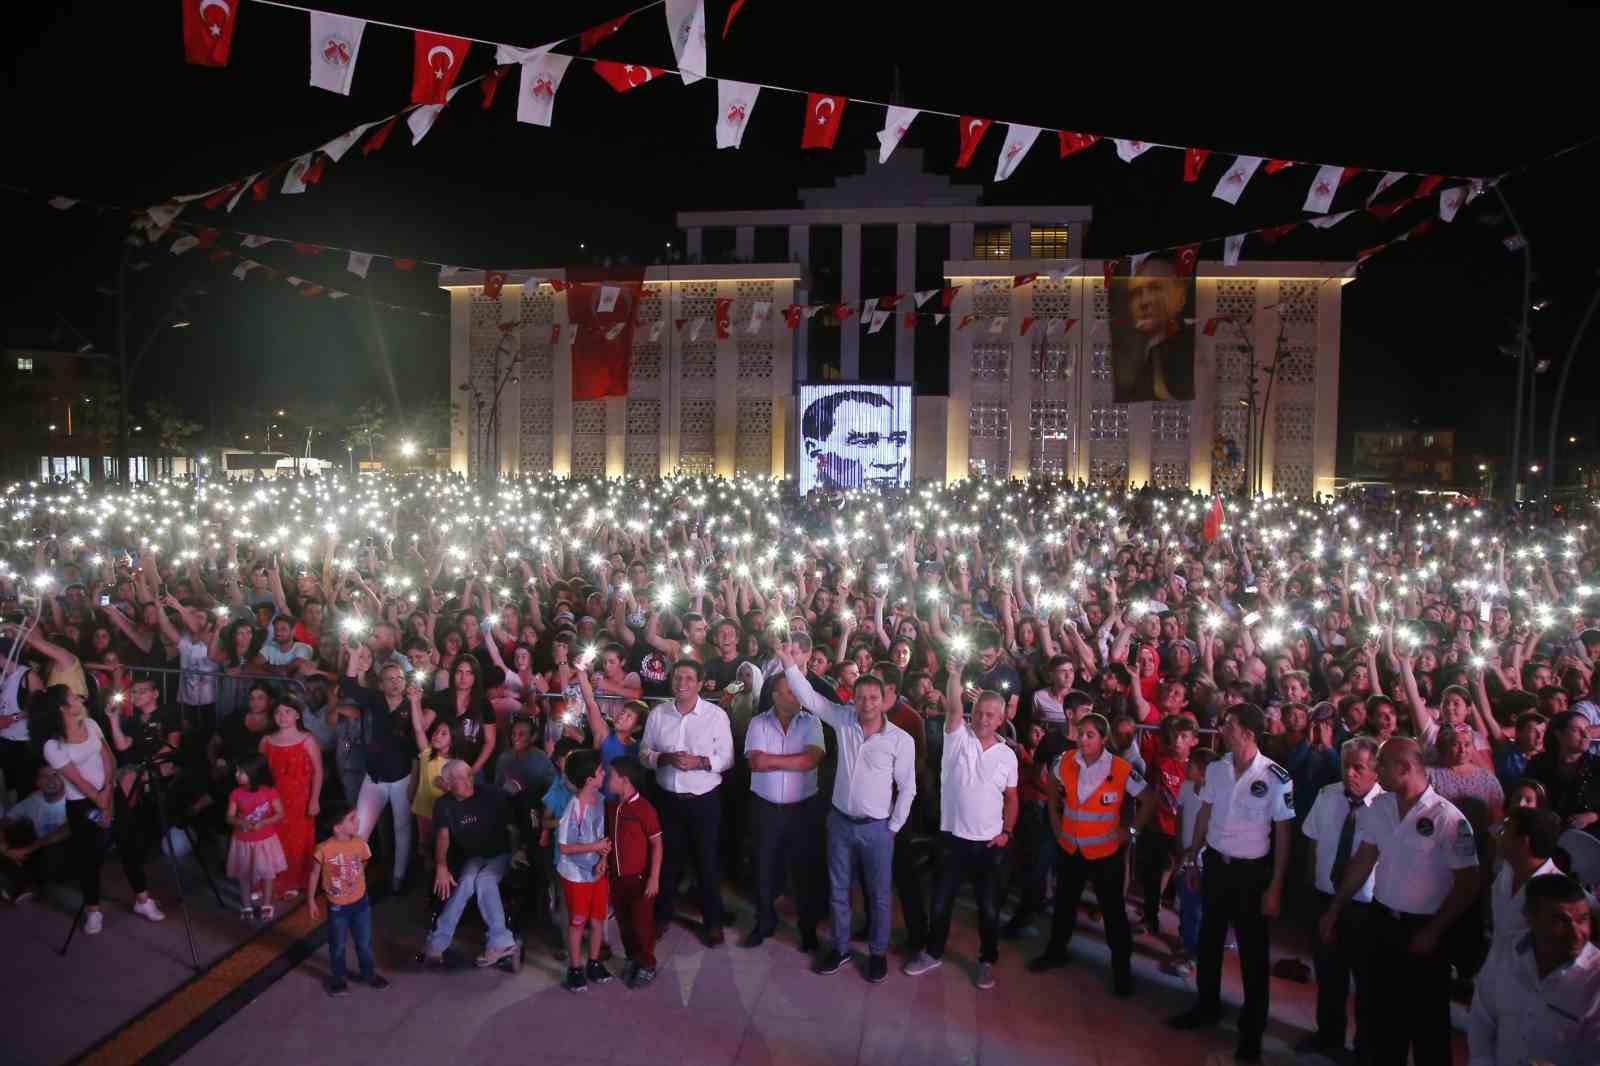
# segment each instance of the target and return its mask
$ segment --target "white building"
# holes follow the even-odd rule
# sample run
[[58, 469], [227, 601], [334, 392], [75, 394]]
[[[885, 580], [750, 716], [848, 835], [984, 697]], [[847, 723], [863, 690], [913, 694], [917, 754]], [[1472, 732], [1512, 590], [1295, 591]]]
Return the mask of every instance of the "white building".
[[[1212, 445], [1218, 434], [1246, 443], [1246, 348], [1231, 322], [1207, 337], [1197, 324], [1219, 315], [1248, 316], [1260, 371], [1277, 361], [1270, 390], [1261, 372], [1257, 411], [1265, 410], [1263, 488], [1299, 495], [1333, 490], [1343, 262], [1200, 263], [1197, 271], [1196, 397], [1188, 403], [1112, 404], [1107, 297], [1101, 261], [1080, 258], [1092, 212], [1083, 206], [980, 206], [979, 189], [922, 172], [919, 152], [902, 149], [888, 163], [824, 189], [802, 191], [798, 210], [680, 213], [691, 265], [652, 267], [646, 273], [627, 399], [572, 403], [570, 339], [552, 347], [550, 325], [566, 323], [565, 296], [529, 278], [564, 279], [561, 269], [515, 271], [497, 299], [485, 298], [480, 285], [452, 285], [451, 390], [459, 404], [452, 444], [453, 469], [478, 469], [478, 452], [496, 425], [501, 471], [579, 476], [648, 476], [680, 470], [781, 476], [795, 469], [795, 384], [811, 378], [916, 382], [913, 477], [921, 481], [1048, 473], [1079, 479], [1212, 489]], [[906, 326], [898, 313], [879, 336], [869, 336], [859, 316], [834, 329], [819, 319], [789, 330], [781, 309], [791, 304], [842, 303], [945, 286], [961, 286], [945, 323]], [[733, 300], [727, 339], [706, 328], [697, 339], [677, 322], [710, 317], [717, 298]], [[1002, 334], [957, 323], [970, 314], [1009, 317]], [[1019, 329], [1026, 317], [1077, 319], [1071, 330]], [[763, 325], [750, 332], [751, 309], [761, 301], [772, 308]], [[1013, 289], [1012, 276], [1035, 273], [1039, 281]]]

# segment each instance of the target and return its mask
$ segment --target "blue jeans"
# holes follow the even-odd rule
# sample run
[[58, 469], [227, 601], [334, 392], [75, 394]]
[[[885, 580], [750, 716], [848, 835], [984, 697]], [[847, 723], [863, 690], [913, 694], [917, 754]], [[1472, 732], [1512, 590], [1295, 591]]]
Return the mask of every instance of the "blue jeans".
[[869, 951], [875, 955], [886, 955], [889, 946], [891, 919], [892, 868], [895, 840], [887, 819], [856, 824], [834, 808], [828, 815], [827, 863], [829, 872], [831, 909], [835, 947], [841, 954], [849, 951], [852, 928], [851, 895], [853, 869], [858, 862], [861, 866], [869, 916]]
[[426, 940], [426, 953], [431, 956], [439, 956], [450, 944], [469, 899], [476, 898], [479, 911], [488, 930], [487, 946], [491, 950], [502, 950], [513, 945], [516, 940], [507, 927], [499, 886], [509, 871], [510, 854], [503, 854], [487, 858], [469, 858], [456, 876], [456, 884]]
[[328, 907], [328, 943], [330, 954], [332, 980], [341, 981], [346, 977], [346, 957], [345, 946], [347, 936], [353, 943], [362, 979], [370, 980], [375, 974], [375, 962], [372, 947], [372, 921], [370, 897], [364, 896], [354, 903], [341, 905], [330, 903]]
[[1177, 883], [1177, 894], [1179, 902], [1180, 923], [1179, 928], [1180, 940], [1184, 949], [1192, 955], [1197, 954], [1203, 913], [1203, 894], [1198, 886], [1191, 888], [1187, 876], [1179, 875]]

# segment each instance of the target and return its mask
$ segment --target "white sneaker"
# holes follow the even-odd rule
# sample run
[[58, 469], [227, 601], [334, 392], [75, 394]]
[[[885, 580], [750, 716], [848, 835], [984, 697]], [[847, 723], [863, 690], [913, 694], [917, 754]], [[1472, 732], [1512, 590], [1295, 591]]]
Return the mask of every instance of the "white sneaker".
[[904, 974], [914, 977], [927, 973], [941, 966], [943, 960], [929, 955], [926, 951], [922, 951], [905, 963], [902, 968]]
[[134, 913], [152, 922], [160, 922], [164, 920], [165, 916], [153, 899], [148, 897], [143, 901], [136, 901], [132, 908]]
[[87, 935], [94, 935], [102, 932], [104, 919], [101, 911], [96, 910], [87, 912], [84, 924], [84, 930]]

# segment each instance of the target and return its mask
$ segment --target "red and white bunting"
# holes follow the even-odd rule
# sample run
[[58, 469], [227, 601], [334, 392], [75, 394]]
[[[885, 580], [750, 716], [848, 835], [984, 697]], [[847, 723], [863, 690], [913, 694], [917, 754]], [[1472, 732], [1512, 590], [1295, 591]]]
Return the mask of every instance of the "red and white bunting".
[[1213, 192], [1213, 196], [1236, 206], [1244, 189], [1263, 162], [1262, 157], [1240, 155], [1236, 158], [1219, 180]]
[[747, 331], [750, 334], [758, 334], [765, 329], [771, 308], [771, 301], [754, 301], [751, 308], [751, 315]]
[[861, 310], [862, 319], [866, 319], [875, 314], [878, 308], [879, 299], [875, 297], [864, 300]]
[[1038, 127], [1010, 124], [1007, 129], [1007, 135], [1001, 149], [994, 180], [1003, 181], [1010, 177], [1031, 148], [1041, 131]]
[[280, 190], [282, 194], [297, 194], [304, 193], [307, 187], [306, 176], [312, 162], [312, 153], [308, 153], [293, 160], [288, 166], [283, 184]]
[[497, 62], [516, 62], [519, 66], [519, 77], [517, 121], [547, 127], [552, 124], [555, 97], [572, 57], [552, 52], [553, 44], [524, 52], [502, 47], [497, 50]]
[[1407, 176], [1409, 172], [1401, 171], [1390, 171], [1385, 173], [1367, 199], [1366, 204], [1370, 205], [1385, 191]]
[[948, 316], [944, 313], [934, 313], [934, 319], [935, 325], [942, 325]]
[[197, 65], [218, 67], [227, 66], [238, 6], [243, 0], [182, 0], [183, 36], [186, 62]]
[[1239, 263], [1241, 250], [1247, 233], [1240, 233], [1226, 236], [1223, 243], [1223, 262], [1225, 266], [1235, 266]]
[[313, 10], [309, 13], [310, 31], [310, 69], [309, 80], [311, 86], [348, 96], [364, 31], [367, 24], [365, 20]]
[[920, 290], [913, 293], [913, 297], [916, 307], [919, 309], [929, 300], [941, 290], [936, 289], [930, 290]]
[[877, 334], [892, 316], [892, 312], [880, 310], [871, 311], [870, 322], [868, 334]]
[[992, 123], [990, 119], [967, 115], [962, 115], [959, 119], [960, 149], [956, 164], [957, 169], [964, 168], [968, 165], [977, 146]]
[[1329, 229], [1357, 212], [1353, 210], [1347, 210], [1342, 212], [1315, 217], [1307, 220], [1307, 224], [1320, 229]]
[[1444, 222], [1448, 223], [1453, 221], [1459, 209], [1465, 201], [1468, 190], [1466, 186], [1455, 186], [1441, 192], [1439, 198], [1439, 216]]
[[1313, 179], [1302, 209], [1317, 214], [1327, 213], [1338, 190], [1344, 171], [1343, 167], [1336, 165], [1326, 165], [1319, 167]]
[[1210, 149], [1192, 148], [1185, 149], [1184, 172], [1184, 182], [1192, 183], [1197, 181], [1206, 161], [1211, 153]]
[[470, 47], [470, 41], [464, 38], [416, 30], [414, 34], [414, 69], [412, 103], [441, 105], [446, 102], [451, 89], [460, 74], [463, 62]]
[[348, 256], [347, 263], [347, 271], [366, 279], [373, 258], [372, 254], [363, 252], [351, 251]]
[[718, 149], [739, 148], [760, 91], [760, 85], [722, 79], [718, 79], [718, 111], [715, 129], [716, 145]]
[[1118, 157], [1125, 162], [1131, 162], [1154, 146], [1150, 143], [1139, 140], [1121, 139], [1114, 139]]
[[1059, 146], [1059, 158], [1066, 158], [1089, 147], [1103, 139], [1101, 135], [1061, 130], [1058, 134]]
[[919, 109], [897, 106], [889, 106], [886, 111], [884, 128], [877, 133], [879, 145], [879, 164], [886, 163], [889, 157], [900, 143], [912, 122], [920, 113]]
[[373, 122], [357, 126], [320, 146], [319, 150], [336, 163], [340, 162], [348, 150], [370, 129], [379, 123]]
[[833, 149], [848, 98], [843, 96], [813, 93], [807, 95], [806, 115], [801, 144], [802, 149], [818, 148]]
[[625, 93], [634, 88], [652, 81], [666, 73], [664, 69], [641, 65], [607, 61], [597, 61], [593, 63], [594, 72], [608, 83], [617, 93]]
[[262, 265], [253, 259], [243, 259], [233, 271], [233, 276], [237, 279], [242, 281], [250, 271]]
[[685, 86], [705, 78], [707, 66], [707, 45], [704, 0], [665, 0], [664, 8], [667, 27], [679, 73]]

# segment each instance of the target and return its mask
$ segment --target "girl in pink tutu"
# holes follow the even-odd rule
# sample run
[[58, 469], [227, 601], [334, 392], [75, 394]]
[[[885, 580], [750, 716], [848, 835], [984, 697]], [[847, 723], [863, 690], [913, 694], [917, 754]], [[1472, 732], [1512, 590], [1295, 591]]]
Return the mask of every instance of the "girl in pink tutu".
[[274, 786], [274, 778], [266, 757], [257, 755], [241, 761], [235, 771], [236, 787], [230, 794], [226, 818], [233, 831], [226, 866], [227, 875], [239, 882], [242, 903], [241, 914], [244, 918], [272, 919], [273, 879], [287, 869], [287, 860], [276, 828], [284, 815], [282, 800]]

